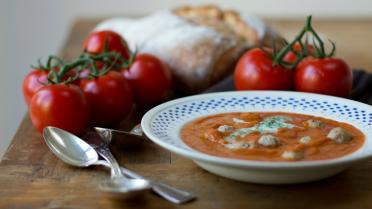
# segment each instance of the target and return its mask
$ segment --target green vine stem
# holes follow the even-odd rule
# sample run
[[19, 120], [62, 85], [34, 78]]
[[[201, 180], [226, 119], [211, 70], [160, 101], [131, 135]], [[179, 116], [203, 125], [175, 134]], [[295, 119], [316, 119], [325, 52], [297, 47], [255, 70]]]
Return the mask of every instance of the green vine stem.
[[[289, 69], [293, 69], [303, 58], [309, 55], [308, 46], [308, 34], [310, 33], [313, 37], [313, 46], [315, 50], [312, 55], [318, 58], [323, 58], [330, 57], [334, 56], [336, 49], [335, 43], [329, 40], [332, 45], [331, 52], [327, 54], [325, 50], [324, 42], [323, 41], [312, 26], [311, 22], [313, 17], [311, 15], [306, 18], [305, 26], [301, 30], [290, 43], [289, 43], [279, 51], [274, 50], [273, 56], [273, 65], [280, 65], [285, 67]], [[293, 63], [288, 63], [283, 60], [285, 56], [290, 50], [298, 57]], [[300, 52], [293, 49], [293, 48], [296, 43], [300, 44], [301, 50]], [[305, 35], [305, 43], [302, 42]]]
[[[41, 59], [38, 59], [38, 66], [31, 66], [31, 68], [45, 71], [49, 71], [45, 85], [52, 84], [67, 84], [72, 82], [78, 78], [81, 71], [88, 69], [90, 72], [88, 77], [94, 78], [102, 76], [106, 74], [111, 70], [117, 70], [126, 69], [130, 67], [134, 60], [136, 56], [136, 50], [133, 54], [129, 49], [128, 51], [130, 55], [129, 59], [123, 58], [120, 53], [113, 51], [109, 51], [109, 44], [107, 40], [105, 40], [104, 49], [102, 53], [96, 54], [92, 54], [84, 52], [76, 59], [70, 63], [66, 63], [60, 58], [54, 55], [49, 55], [45, 65], [41, 63]], [[74, 76], [67, 74], [72, 71], [74, 72]], [[97, 66], [97, 62], [103, 65]]]
[[[290, 66], [288, 66], [283, 60], [284, 56], [290, 51], [293, 51], [293, 47], [297, 42], [301, 42], [301, 41], [303, 37], [309, 30], [312, 26], [311, 27], [311, 22], [312, 16], [308, 16], [306, 20], [305, 25], [302, 29], [296, 36], [294, 40], [293, 40], [287, 45], [283, 48], [275, 55], [274, 56], [273, 63], [274, 67], [276, 65], [282, 65], [286, 67], [292, 68], [296, 65]], [[301, 58], [302, 60], [302, 56], [297, 56], [297, 58], [295, 62], [293, 63], [297, 65], [300, 60]]]
[[[90, 76], [94, 78], [102, 76], [109, 72], [110, 70], [122, 68], [120, 67], [124, 66], [128, 66], [128, 62], [130, 62], [133, 60], [126, 60], [118, 53], [114, 51], [110, 52], [104, 52], [100, 54], [94, 55], [86, 53], [81, 54], [77, 59], [70, 63], [65, 63], [59, 58], [53, 55], [49, 56], [47, 61], [46, 66], [39, 64], [42, 68], [50, 71], [47, 78], [49, 84], [67, 84], [72, 82], [78, 78], [79, 74], [82, 70], [87, 69], [90, 71]], [[72, 78], [71, 76], [66, 79], [65, 80], [65, 76], [74, 69], [74, 75]], [[99, 70], [97, 66], [97, 62], [102, 63], [103, 67]], [[118, 65], [118, 67], [114, 67]]]

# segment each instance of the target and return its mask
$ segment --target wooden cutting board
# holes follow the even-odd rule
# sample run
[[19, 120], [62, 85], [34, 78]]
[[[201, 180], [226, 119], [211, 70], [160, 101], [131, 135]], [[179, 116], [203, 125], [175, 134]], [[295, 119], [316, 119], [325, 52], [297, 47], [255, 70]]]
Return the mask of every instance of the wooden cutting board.
[[[144, 141], [143, 145], [137, 149], [128, 150], [117, 144], [112, 147], [114, 155], [118, 158], [120, 163], [151, 179], [163, 182], [195, 193], [199, 197], [196, 201], [180, 206], [172, 204], [151, 193], [147, 194], [140, 199], [131, 201], [113, 200], [97, 191], [97, 183], [108, 176], [108, 171], [101, 167], [83, 168], [77, 168], [69, 166], [60, 161], [49, 151], [40, 134], [35, 131], [27, 114], [26, 115], [0, 164], [0, 208], [159, 208], [163, 209], [170, 208], [281, 208], [372, 208], [372, 160], [361, 163], [336, 176], [317, 182], [295, 185], [277, 186], [261, 185], [239, 182], [220, 177], [209, 173], [196, 166], [193, 162], [164, 150], [148, 141]], [[338, 46], [339, 56], [345, 58], [350, 65], [356, 68], [363, 68], [372, 70], [372, 40], [372, 19], [366, 20], [341, 20], [315, 21], [315, 27], [334, 40]], [[99, 20], [86, 19], [77, 21], [73, 26], [69, 37], [60, 55], [67, 59], [75, 57], [80, 53], [82, 40]], [[271, 25], [286, 36], [293, 36], [302, 24], [302, 21], [276, 20], [268, 20]], [[128, 120], [118, 126], [123, 130], [128, 130], [140, 121], [142, 111], [135, 111]]]

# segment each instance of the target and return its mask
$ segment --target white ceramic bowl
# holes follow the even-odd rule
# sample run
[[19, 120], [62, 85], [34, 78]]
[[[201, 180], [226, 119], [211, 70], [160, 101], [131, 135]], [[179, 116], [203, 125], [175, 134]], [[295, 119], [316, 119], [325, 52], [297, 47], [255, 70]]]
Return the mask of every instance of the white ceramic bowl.
[[[316, 180], [331, 176], [347, 168], [351, 165], [372, 156], [372, 106], [346, 99], [316, 94], [280, 91], [238, 91], [234, 92], [228, 92], [204, 94], [182, 98], [167, 102], [155, 107], [146, 113], [142, 119], [141, 125], [146, 136], [157, 144], [166, 149], [190, 159], [203, 168], [218, 175], [237, 180], [268, 184], [285, 184], [307, 182]], [[286, 112], [306, 114], [323, 117], [351, 124], [363, 132], [366, 137], [366, 141], [360, 149], [350, 154], [337, 159], [314, 161], [292, 162], [267, 162], [226, 158], [209, 155], [190, 148], [180, 139], [180, 130], [187, 123], [197, 118], [208, 115], [227, 112]]]

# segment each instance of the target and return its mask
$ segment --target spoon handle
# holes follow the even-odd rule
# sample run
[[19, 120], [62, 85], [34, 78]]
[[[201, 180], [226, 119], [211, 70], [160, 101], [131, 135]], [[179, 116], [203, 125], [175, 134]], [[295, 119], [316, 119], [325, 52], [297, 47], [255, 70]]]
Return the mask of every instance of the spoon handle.
[[[167, 200], [174, 203], [179, 204], [185, 203], [194, 199], [195, 199], [195, 195], [189, 192], [172, 187], [172, 186], [157, 182], [151, 181], [153, 191], [155, 192], [162, 197]], [[126, 175], [132, 178], [143, 178], [141, 179], [145, 178], [136, 173], [123, 167], [121, 167], [122, 172]]]
[[111, 176], [112, 178], [117, 177], [127, 179], [123, 174], [121, 170], [120, 166], [114, 157], [109, 149], [110, 148], [102, 147], [97, 147], [96, 150], [110, 165], [111, 163], [111, 166], [109, 166], [111, 169]]
[[[190, 201], [196, 198], [196, 196], [190, 192], [173, 187], [172, 186], [157, 182], [153, 181], [151, 181], [152, 186], [152, 190], [160, 196], [169, 201], [176, 204], [182, 204]], [[120, 166], [122, 173], [131, 178], [138, 178], [145, 179], [144, 177], [130, 170]], [[110, 166], [106, 161], [101, 160], [96, 163], [103, 165], [107, 167], [111, 167]]]

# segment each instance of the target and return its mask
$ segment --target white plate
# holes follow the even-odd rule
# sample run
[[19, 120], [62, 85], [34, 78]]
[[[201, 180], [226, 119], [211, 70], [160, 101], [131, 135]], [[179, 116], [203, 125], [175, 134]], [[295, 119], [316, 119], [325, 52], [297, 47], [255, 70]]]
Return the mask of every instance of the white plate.
[[[237, 180], [259, 183], [272, 184], [284, 184], [306, 182], [321, 179], [335, 174], [355, 163], [372, 156], [372, 106], [350, 100], [335, 97], [316, 94], [280, 91], [236, 91], [218, 93], [204, 94], [182, 98], [167, 102], [155, 107], [146, 113], [142, 119], [141, 123], [143, 130], [147, 137], [157, 144], [166, 149], [190, 159], [203, 168], [218, 175]], [[293, 162], [267, 162], [226, 158], [209, 155], [192, 149], [183, 143], [180, 137], [180, 130], [186, 123], [203, 116], [227, 112], [244, 112], [286, 112], [306, 114], [323, 117], [342, 122], [346, 122], [356, 127], [364, 133], [366, 140], [363, 146], [355, 152], [340, 158], [328, 160]]]

